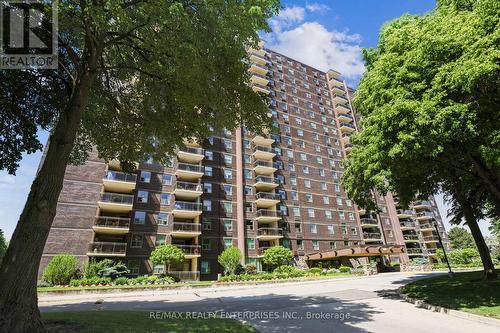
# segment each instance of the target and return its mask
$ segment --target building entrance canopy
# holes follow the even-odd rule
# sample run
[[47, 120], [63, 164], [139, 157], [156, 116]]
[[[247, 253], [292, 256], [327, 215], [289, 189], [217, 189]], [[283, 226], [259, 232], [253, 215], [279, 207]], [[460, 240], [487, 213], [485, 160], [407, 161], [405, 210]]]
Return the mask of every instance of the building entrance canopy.
[[323, 260], [334, 259], [344, 257], [363, 257], [378, 256], [396, 254], [404, 253], [405, 249], [404, 245], [373, 245], [369, 246], [358, 246], [336, 250], [319, 253], [310, 254], [305, 256], [305, 259], [310, 261], [319, 260]]

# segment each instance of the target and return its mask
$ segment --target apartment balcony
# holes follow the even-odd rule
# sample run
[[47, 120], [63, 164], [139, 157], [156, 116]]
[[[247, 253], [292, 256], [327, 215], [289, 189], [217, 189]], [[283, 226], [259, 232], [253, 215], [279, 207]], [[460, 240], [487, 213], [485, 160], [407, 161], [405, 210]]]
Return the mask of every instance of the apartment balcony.
[[280, 211], [264, 209], [259, 209], [258, 211], [257, 209], [255, 220], [259, 222], [266, 223], [279, 221], [282, 217]]
[[344, 96], [340, 95], [335, 95], [334, 99], [335, 103], [339, 105], [346, 104], [348, 103], [347, 97], [346, 99]]
[[251, 47], [249, 48], [248, 49], [248, 53], [251, 54], [256, 54], [262, 57], [265, 57], [267, 53], [264, 49], [260, 48], [258, 49]]
[[257, 52], [251, 52], [250, 55], [250, 61], [253, 63], [265, 66], [267, 63], [267, 59], [263, 56]]
[[181, 179], [185, 180], [189, 180], [191, 181], [200, 179], [204, 174], [204, 167], [196, 164], [178, 163], [177, 168], [175, 172], [175, 175]]
[[260, 192], [256, 194], [256, 198], [255, 203], [258, 208], [268, 208], [273, 206], [279, 203], [280, 202], [280, 198], [278, 194], [266, 192]]
[[435, 229], [433, 225], [430, 223], [423, 223], [425, 224], [420, 224], [419, 226], [421, 231], [433, 231]]
[[340, 123], [340, 130], [343, 132], [354, 132], [356, 130], [355, 126], [349, 123]]
[[271, 147], [268, 147], [258, 145], [254, 147], [254, 151], [252, 155], [253, 156], [255, 160], [272, 160], [276, 155]]
[[270, 94], [270, 91], [268, 87], [263, 85], [257, 84], [253, 84], [252, 87], [252, 89], [256, 92], [262, 93], [268, 95]]
[[433, 218], [434, 216], [434, 214], [430, 211], [426, 211], [422, 212], [417, 212], [416, 215], [416, 219], [419, 220], [428, 220]]
[[401, 230], [411, 230], [415, 228], [416, 226], [414, 222], [400, 222], [400, 226]]
[[436, 255], [438, 248], [427, 248], [427, 253], [430, 255]]
[[344, 88], [343, 90], [343, 85], [339, 86], [333, 86], [332, 88], [332, 92], [337, 95], [344, 95], [345, 93]]
[[338, 118], [341, 123], [349, 123], [353, 122], [353, 116], [351, 114], [347, 114], [348, 113], [344, 114], [340, 114], [339, 113]]
[[182, 250], [183, 250], [186, 259], [190, 259], [200, 257], [201, 255], [201, 246], [199, 245], [191, 245], [175, 244], [171, 244], [174, 245]]
[[110, 217], [104, 216], [100, 216], [96, 218], [96, 220], [92, 228], [96, 233], [107, 234], [127, 234], [129, 231], [130, 222], [130, 218]]
[[178, 159], [188, 163], [198, 163], [202, 161], [204, 157], [204, 151], [202, 148], [190, 147], [180, 147], [177, 152], [177, 155]]
[[101, 194], [101, 197], [97, 204], [102, 211], [117, 213], [126, 213], [131, 211], [133, 206], [134, 195], [129, 194], [111, 193], [105, 192]]
[[177, 278], [181, 281], [196, 281], [200, 279], [200, 272], [198, 271], [169, 271], [167, 274]]
[[268, 77], [264, 75], [256, 73], [252, 73], [250, 80], [252, 84], [259, 84], [265, 86], [267, 86], [268, 85], [270, 81]]
[[199, 198], [203, 192], [202, 189], [201, 185], [198, 183], [190, 182], [178, 181], [175, 183], [175, 187], [173, 193], [175, 195], [176, 199], [180, 199], [193, 200]]
[[197, 237], [197, 236], [201, 235], [201, 225], [200, 223], [188, 222], [178, 222], [174, 221], [172, 225], [172, 229], [171, 234], [172, 237], [187, 238]]
[[266, 146], [271, 146], [275, 141], [275, 140], [271, 138], [267, 138], [262, 136], [257, 135], [252, 139], [252, 143], [255, 145]]
[[361, 218], [360, 221], [362, 227], [374, 227], [378, 226], [378, 221], [376, 219], [372, 218]]
[[345, 144], [350, 143], [350, 138], [352, 134], [350, 133], [342, 133], [341, 138], [342, 142]]
[[257, 230], [257, 234], [256, 238], [263, 241], [283, 238], [283, 232], [281, 228], [260, 228]]
[[255, 63], [252, 63], [250, 66], [249, 71], [253, 74], [265, 75], [268, 74], [269, 70], [266, 66]]
[[343, 87], [344, 85], [342, 81], [336, 78], [332, 77], [329, 81], [332, 86], [337, 87]]
[[397, 216], [399, 219], [406, 218], [410, 218], [412, 216], [413, 212], [414, 211], [402, 209], [397, 209]]
[[342, 114], [347, 114], [351, 112], [350, 106], [341, 104], [335, 106], [335, 109], [339, 115]]
[[439, 241], [439, 240], [438, 236], [433, 235], [431, 236], [424, 236], [423, 239], [425, 243], [438, 243]]
[[347, 154], [349, 152], [353, 149], [354, 146], [351, 144], [349, 143], [344, 145], [344, 148]]
[[430, 201], [426, 200], [421, 200], [413, 202], [413, 205], [414, 209], [428, 209], [432, 207], [432, 203]]
[[403, 238], [405, 242], [409, 243], [413, 242], [417, 242], [418, 244], [419, 240], [419, 239], [418, 235], [403, 235]]
[[179, 201], [175, 201], [173, 207], [172, 214], [173, 212], [174, 217], [182, 218], [193, 219], [197, 217], [202, 214], [202, 206], [200, 203], [194, 202]]
[[87, 256], [94, 257], [124, 257], [126, 254], [127, 243], [121, 242], [93, 242], [89, 244]]
[[131, 193], [135, 189], [136, 185], [136, 181], [137, 175], [133, 174], [129, 174], [122, 172], [108, 170], [105, 175], [103, 179], [103, 183], [105, 191], [116, 192]]
[[381, 235], [381, 233], [363, 233], [363, 240], [366, 241], [380, 241], [382, 240]]
[[265, 175], [270, 175], [277, 171], [277, 169], [272, 162], [268, 161], [260, 160], [256, 160], [254, 163], [254, 169], [253, 169], [256, 174]]
[[254, 186], [256, 187], [257, 191], [266, 191], [271, 190], [279, 186], [274, 177], [262, 176], [256, 176], [255, 178], [255, 182]]
[[366, 213], [366, 209], [360, 208], [358, 208], [358, 211], [359, 215], [365, 215]]
[[263, 256], [265, 251], [271, 247], [273, 246], [262, 246], [257, 249], [257, 255], [258, 257], [262, 257]]
[[407, 248], [407, 253], [409, 256], [414, 255], [422, 255], [423, 252], [421, 248]]

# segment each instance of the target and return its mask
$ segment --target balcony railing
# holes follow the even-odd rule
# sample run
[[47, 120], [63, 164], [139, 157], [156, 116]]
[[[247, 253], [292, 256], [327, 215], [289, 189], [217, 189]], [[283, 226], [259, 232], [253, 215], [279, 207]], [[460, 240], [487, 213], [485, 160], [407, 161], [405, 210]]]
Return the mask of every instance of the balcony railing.
[[252, 73], [252, 76], [255, 76], [263, 79], [268, 81], [271, 79], [267, 77], [267, 76], [256, 73]]
[[200, 274], [200, 272], [198, 271], [171, 271], [167, 273], [167, 274], [177, 278], [182, 281], [186, 281], [199, 280]]
[[260, 209], [256, 211], [256, 217], [281, 217], [281, 212], [279, 211], [263, 209]]
[[117, 228], [128, 229], [130, 225], [130, 218], [110, 217], [103, 216], [99, 216], [94, 223], [94, 226], [100, 227], [113, 228]]
[[204, 149], [200, 148], [192, 147], [179, 147], [179, 151], [191, 154], [200, 155], [204, 155]]
[[271, 147], [259, 146], [255, 146], [255, 151], [259, 151], [269, 153], [273, 153], [273, 149]]
[[438, 249], [431, 249], [427, 248], [427, 253], [432, 254], [436, 254]]
[[278, 194], [265, 192], [260, 192], [256, 194], [256, 198], [259, 199], [277, 200], [280, 200], [280, 196]]
[[400, 215], [412, 215], [413, 213], [413, 211], [412, 210], [402, 209], [397, 209], [397, 214]]
[[431, 201], [425, 200], [421, 200], [413, 202], [413, 206], [432, 206], [432, 205]]
[[434, 217], [434, 214], [432, 212], [428, 211], [423, 211], [425, 212], [419, 212], [416, 214], [418, 218], [419, 217], [426, 217], [430, 218]]
[[175, 187], [176, 189], [190, 191], [201, 191], [201, 185], [197, 183], [185, 182], [181, 181], [177, 181]]
[[346, 127], [354, 129], [356, 129], [354, 125], [347, 123], [341, 123], [340, 126], [342, 127]]
[[366, 239], [381, 239], [381, 234], [379, 233], [363, 233], [363, 237]]
[[403, 239], [406, 240], [419, 240], [418, 235], [403, 235]]
[[360, 221], [362, 225], [378, 225], [378, 221], [376, 219], [370, 218], [361, 218]]
[[347, 144], [344, 146], [346, 150], [347, 149], [352, 149], [353, 148], [353, 144], [349, 144], [351, 143]]
[[273, 177], [269, 177], [260, 175], [256, 177], [255, 178], [256, 182], [273, 183], [275, 183], [275, 178]]
[[343, 114], [339, 116], [340, 119], [340, 117], [344, 118], [348, 118], [352, 120], [354, 119], [352, 115], [348, 114]]
[[89, 249], [88, 252], [90, 253], [103, 254], [115, 254], [119, 255], [121, 254], [125, 254], [126, 250], [127, 244], [122, 242], [94, 242], [89, 245]]
[[111, 171], [107, 171], [104, 177], [105, 180], [117, 181], [121, 181], [126, 182], [135, 183], [136, 181], [137, 176], [134, 174], [128, 174], [123, 172]]
[[283, 234], [283, 230], [280, 228], [259, 228], [257, 231], [257, 235], [260, 236], [282, 236]]
[[133, 204], [134, 195], [113, 193], [104, 192], [106, 193], [102, 193], [100, 201], [104, 202], [120, 204]]
[[258, 166], [265, 167], [274, 168], [274, 164], [272, 162], [260, 160], [257, 160], [254, 162], [254, 166]]
[[433, 225], [429, 223], [424, 223], [426, 224], [421, 224], [419, 225], [420, 229], [430, 229], [432, 228], [433, 230], [434, 226]]
[[269, 71], [269, 68], [260, 64], [256, 63], [252, 63], [251, 65], [257, 67], [266, 71]]
[[175, 246], [181, 249], [187, 255], [200, 255], [201, 253], [201, 246], [199, 245], [190, 245], [176, 244], [172, 244]]
[[252, 86], [256, 88], [258, 88], [267, 92], [269, 92], [269, 90], [270, 92], [269, 87], [259, 84], [254, 83]]
[[194, 164], [180, 163], [177, 165], [177, 169], [179, 170], [193, 172], [199, 173], [203, 173], [204, 171], [204, 170], [203, 166]]
[[342, 136], [342, 138], [350, 138], [352, 134], [350, 133], [343, 133]]
[[177, 232], [200, 232], [200, 225], [199, 223], [179, 222], [175, 222], [174, 220], [173, 224], [172, 231]]
[[415, 223], [413, 222], [400, 222], [400, 226], [403, 227], [409, 228], [413, 228], [415, 227]]
[[423, 237], [424, 241], [439, 241], [439, 240], [438, 236], [425, 236]]
[[422, 253], [422, 249], [420, 248], [407, 248], [407, 253], [410, 254], [418, 254]]
[[178, 210], [195, 211], [200, 211], [202, 210], [202, 206], [200, 203], [192, 202], [179, 201], [175, 201], [174, 204], [174, 209]]

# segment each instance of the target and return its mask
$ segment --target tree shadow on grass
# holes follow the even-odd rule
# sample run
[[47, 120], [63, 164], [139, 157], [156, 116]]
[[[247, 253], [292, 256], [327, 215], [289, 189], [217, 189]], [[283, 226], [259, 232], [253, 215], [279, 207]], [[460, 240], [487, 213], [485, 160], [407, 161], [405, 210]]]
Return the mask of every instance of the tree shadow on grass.
[[[188, 312], [217, 314], [219, 316], [233, 318], [250, 324], [260, 332], [319, 332], [356, 333], [369, 332], [364, 329], [354, 326], [360, 323], [372, 321], [374, 315], [381, 312], [364, 302], [362, 298], [371, 298], [376, 297], [375, 293], [362, 294], [351, 293], [352, 297], [345, 296], [336, 297], [335, 293], [319, 296], [303, 296], [270, 294], [263, 296], [254, 296], [234, 297], [230, 296], [203, 298], [193, 301], [179, 301], [157, 300], [146, 301], [106, 300], [101, 304], [86, 302], [75, 304], [65, 304], [46, 307], [41, 307], [42, 311], [75, 311], [90, 310], [99, 311], [108, 310], [147, 311], [143, 313], [149, 320], [163, 320], [161, 319], [149, 319], [150, 312], [160, 312], [158, 316], [162, 317], [162, 312], [174, 312], [185, 313], [177, 324], [182, 326], [183, 321], [192, 320], [185, 316]], [[116, 332], [136, 332], [132, 330], [122, 329], [124, 325], [123, 320], [119, 320], [115, 323], [111, 323], [116, 326]], [[206, 330], [201, 326], [192, 332], [225, 332], [222, 330], [214, 331]], [[180, 328], [179, 332], [191, 332], [184, 327]], [[171, 328], [163, 332], [177, 332], [177, 330]], [[115, 332], [108, 327], [106, 332]], [[145, 332], [146, 327], [144, 329], [137, 332]], [[82, 332], [94, 332], [92, 330]], [[97, 333], [97, 327], [94, 328]]]

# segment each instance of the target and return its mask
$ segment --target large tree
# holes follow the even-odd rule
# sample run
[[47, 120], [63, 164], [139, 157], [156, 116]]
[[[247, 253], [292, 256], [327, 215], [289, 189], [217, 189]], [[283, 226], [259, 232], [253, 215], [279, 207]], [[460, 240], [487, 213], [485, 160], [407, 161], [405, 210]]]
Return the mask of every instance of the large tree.
[[[56, 203], [61, 190], [66, 166], [70, 160], [82, 162], [94, 146], [103, 160], [119, 159], [126, 170], [148, 156], [162, 163], [185, 138], [210, 136], [210, 129], [234, 128], [242, 123], [251, 130], [257, 131], [266, 123], [267, 107], [263, 97], [255, 94], [249, 86], [247, 47], [258, 43], [258, 30], [268, 30], [267, 19], [279, 11], [279, 0], [129, 0], [83, 1], [59, 0], [59, 66], [57, 70], [0, 70], [0, 167], [14, 174], [23, 152], [31, 153], [43, 147], [36, 137], [37, 128], [49, 129], [51, 133], [42, 164], [37, 174], [0, 269], [0, 332], [44, 332], [37, 305], [36, 285], [38, 265], [56, 210]], [[38, 28], [40, 35], [46, 31], [43, 26]]]
[[367, 71], [361, 81], [353, 103], [362, 116], [362, 132], [351, 139], [355, 147], [349, 155], [343, 177], [343, 183], [350, 197], [363, 207], [375, 208], [370, 193], [372, 187], [382, 192], [392, 191], [398, 193], [402, 205], [406, 206], [416, 197], [425, 197], [443, 190], [454, 207], [453, 211], [459, 218], [456, 222], [466, 221], [476, 242], [487, 276], [494, 276], [494, 267], [476, 220], [487, 214], [500, 216], [500, 97], [499, 88], [500, 74], [499, 50], [500, 40], [499, 18], [500, 2], [493, 0], [438, 0], [436, 9], [424, 15], [405, 15], [384, 25], [381, 30], [377, 48], [364, 51]]
[[455, 250], [467, 248], [473, 248], [475, 247], [474, 242], [474, 240], [472, 236], [466, 229], [459, 227], [453, 227], [448, 231], [448, 235], [451, 247]]
[[3, 230], [0, 229], [0, 264], [2, 260], [5, 253], [7, 249], [7, 244], [6, 240], [4, 236]]

